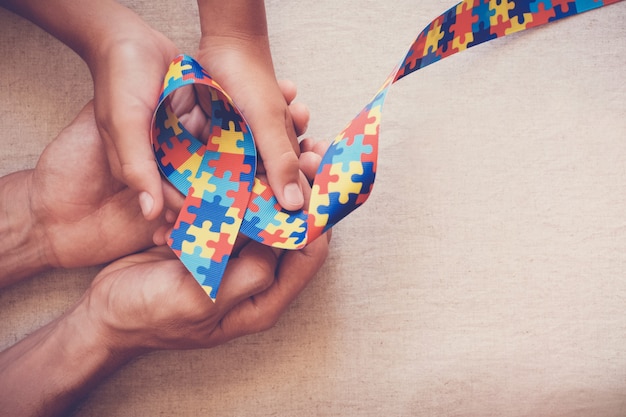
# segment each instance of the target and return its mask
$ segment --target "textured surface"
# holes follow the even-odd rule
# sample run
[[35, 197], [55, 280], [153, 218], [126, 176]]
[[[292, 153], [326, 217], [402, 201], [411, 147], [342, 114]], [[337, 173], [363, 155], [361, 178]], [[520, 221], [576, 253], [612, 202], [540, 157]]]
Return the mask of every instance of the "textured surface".
[[[369, 201], [336, 228], [328, 264], [273, 330], [207, 351], [159, 352], [139, 359], [97, 388], [76, 414], [80, 416], [314, 415], [577, 416], [625, 416], [626, 412], [626, 148], [626, 2], [479, 46], [421, 71], [392, 87], [383, 118], [377, 184]], [[381, 2], [267, 1], [275, 63], [279, 76], [294, 79], [311, 111], [310, 136], [330, 139], [361, 109], [423, 26], [453, 4], [441, 0]], [[26, 22], [0, 10], [0, 123], [3, 127], [1, 174], [33, 166], [43, 148], [92, 95], [88, 70], [70, 50]], [[4, 348], [61, 313], [81, 295], [98, 268], [54, 271], [0, 292], [0, 346]], [[185, 0], [182, 7], [166, 2], [130, 1], [126, 3], [176, 42], [184, 52], [193, 53], [198, 35], [194, 2]]]

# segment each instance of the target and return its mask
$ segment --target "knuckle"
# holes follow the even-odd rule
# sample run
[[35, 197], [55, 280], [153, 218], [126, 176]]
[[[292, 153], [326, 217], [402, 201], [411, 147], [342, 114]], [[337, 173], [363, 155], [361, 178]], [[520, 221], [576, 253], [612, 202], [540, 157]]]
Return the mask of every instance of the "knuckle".
[[140, 182], [146, 177], [147, 173], [147, 169], [143, 164], [129, 163], [123, 163], [121, 166], [121, 177], [123, 178], [124, 182], [130, 185], [138, 184]]
[[265, 160], [265, 166], [269, 175], [277, 175], [297, 178], [299, 169], [299, 161], [297, 155], [292, 150], [288, 150], [270, 156], [270, 158]]
[[275, 326], [278, 322], [280, 315], [276, 312], [260, 312], [257, 316], [255, 324], [255, 329], [254, 327], [255, 332], [264, 332], [269, 330]]
[[274, 281], [274, 271], [270, 265], [266, 261], [258, 260], [258, 261], [250, 263], [249, 268], [249, 276], [253, 277], [253, 285], [252, 285], [254, 293], [258, 293], [266, 289], [271, 286]]

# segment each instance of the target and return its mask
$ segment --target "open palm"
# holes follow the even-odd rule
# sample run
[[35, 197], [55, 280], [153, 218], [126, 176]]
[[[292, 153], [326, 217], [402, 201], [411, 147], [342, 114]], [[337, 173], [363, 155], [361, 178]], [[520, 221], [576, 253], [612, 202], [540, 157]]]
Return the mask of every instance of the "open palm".
[[323, 236], [302, 250], [286, 252], [280, 257], [275, 249], [250, 241], [229, 261], [216, 301], [212, 302], [186, 269], [166, 247], [157, 247], [145, 252], [120, 259], [102, 270], [96, 278], [87, 294], [87, 304], [93, 311], [114, 349], [125, 351], [139, 351], [157, 349], [186, 349], [211, 347], [243, 335], [266, 330], [276, 322], [282, 313], [314, 276], [325, 260], [328, 252], [328, 239]]
[[114, 178], [111, 174], [104, 147], [96, 126], [92, 103], [89, 103], [43, 152], [33, 172], [30, 193], [31, 210], [45, 232], [45, 245], [50, 263], [56, 267], [75, 267], [100, 264], [151, 246], [154, 230], [165, 223], [163, 219], [150, 223], [143, 219], [137, 199], [137, 193]]

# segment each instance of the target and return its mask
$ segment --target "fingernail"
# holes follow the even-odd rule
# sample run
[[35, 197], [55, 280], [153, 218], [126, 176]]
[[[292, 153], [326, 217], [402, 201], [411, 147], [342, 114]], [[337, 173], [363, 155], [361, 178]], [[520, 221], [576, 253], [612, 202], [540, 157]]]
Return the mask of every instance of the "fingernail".
[[154, 201], [152, 197], [149, 193], [145, 192], [141, 192], [139, 195], [139, 201], [142, 212], [144, 216], [145, 217], [146, 217], [150, 214], [152, 210], [154, 205]]
[[295, 183], [290, 183], [285, 186], [284, 191], [284, 197], [286, 202], [295, 206], [301, 207], [304, 201], [304, 197], [301, 189], [299, 185]]

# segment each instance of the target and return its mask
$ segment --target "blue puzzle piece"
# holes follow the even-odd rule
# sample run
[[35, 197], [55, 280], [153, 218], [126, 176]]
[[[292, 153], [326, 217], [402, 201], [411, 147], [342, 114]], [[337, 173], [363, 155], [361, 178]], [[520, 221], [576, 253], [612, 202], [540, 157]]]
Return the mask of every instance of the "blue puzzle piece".
[[322, 161], [319, 166], [317, 174], [320, 174], [325, 166], [330, 164], [331, 165], [340, 159], [344, 151], [344, 146], [342, 146], [343, 141], [339, 141], [339, 142], [331, 144], [326, 152], [323, 157]]
[[428, 53], [424, 55], [421, 59], [421, 64], [420, 64], [422, 68], [437, 62], [442, 59], [441, 55], [439, 55], [438, 51], [431, 48], [429, 48]]
[[472, 24], [472, 31], [475, 33], [480, 31], [489, 30], [490, 26], [491, 17], [495, 15], [495, 10], [490, 8], [489, 0], [479, 0], [479, 4], [476, 5], [472, 10], [472, 14], [478, 17], [478, 20]]
[[[528, 1], [513, 1], [513, 7], [508, 11], [509, 19], [513, 19], [513, 17], [517, 16], [519, 24], [523, 24], [525, 21], [524, 13], [525, 14], [531, 13], [531, 3]], [[503, 1], [505, 0], [500, 0]]]
[[191, 178], [193, 174], [190, 170], [186, 170], [182, 173], [177, 170], [173, 170], [172, 172], [168, 173], [164, 171], [162, 166], [163, 173], [168, 176], [168, 179], [171, 184], [174, 185], [181, 194], [186, 195], [188, 192], [192, 184], [191, 182]]
[[[255, 174], [256, 174], [255, 169], [252, 169], [248, 172], [241, 172], [240, 177], [241, 181], [249, 184], [248, 187], [251, 192], [254, 182]], [[246, 154], [244, 157], [244, 165], [252, 167], [256, 167], [256, 153], [254, 154]]]
[[218, 195], [214, 195], [213, 201], [202, 200], [202, 201], [199, 207], [191, 206], [188, 208], [188, 212], [195, 215], [195, 218], [193, 224], [197, 227], [203, 227], [205, 221], [210, 221], [211, 225], [209, 230], [216, 233], [221, 233], [221, 224], [234, 224], [236, 220], [226, 214], [229, 208], [230, 207], [221, 205], [222, 197]]
[[209, 295], [212, 299], [216, 298], [218, 289], [225, 271], [229, 256], [225, 256], [222, 262], [210, 262], [210, 267], [202, 266], [198, 266], [194, 275], [201, 285], [212, 287], [212, 290]]
[[548, 10], [552, 8], [552, 4], [551, 0], [534, 0], [534, 1], [530, 3], [530, 9], [532, 13], [536, 13], [539, 12], [539, 5], [541, 4], [545, 5], [543, 10]]
[[342, 194], [338, 192], [332, 192], [327, 195], [329, 195], [329, 205], [322, 205], [318, 207], [318, 212], [321, 214], [328, 214], [328, 224], [324, 228], [324, 232], [328, 230], [358, 207], [356, 203], [359, 194], [350, 193], [349, 198], [347, 203], [343, 204], [338, 201]]
[[363, 162], [363, 174], [353, 174], [350, 179], [355, 183], [362, 183], [360, 194], [369, 194], [373, 186], [376, 174], [374, 170], [374, 162]]
[[576, 15], [578, 13], [577, 11], [576, 4], [575, 0], [567, 3], [568, 7], [567, 11], [563, 11], [563, 6], [560, 4], [554, 7], [555, 15], [554, 17], [548, 18], [550, 22], [570, 16]]
[[441, 30], [444, 35], [439, 43], [441, 46], [441, 53], [447, 53], [455, 37], [455, 34], [451, 27], [456, 23], [456, 18], [457, 14], [456, 12], [456, 8], [450, 9], [445, 13], [442, 25]]
[[295, 239], [295, 243], [298, 245], [305, 242], [307, 235], [308, 226], [307, 223], [307, 214], [302, 210], [295, 212], [287, 212], [283, 210], [283, 212], [290, 214], [287, 222], [291, 224], [296, 222], [300, 225], [300, 229], [296, 231], [292, 231], [289, 237]]
[[350, 169], [350, 162], [362, 162], [362, 154], [371, 154], [374, 150], [373, 146], [368, 144], [364, 144], [365, 134], [359, 134], [354, 137], [352, 145], [347, 145], [346, 141], [341, 142], [336, 146], [343, 151], [338, 153], [338, 157], [333, 160], [334, 165], [341, 163], [343, 172], [348, 172]]
[[193, 74], [197, 79], [211, 78], [206, 71], [200, 66], [198, 62], [193, 59], [189, 57], [185, 56], [181, 62], [181, 66], [188, 66], [182, 69], [183, 77], [184, 75]]
[[195, 236], [187, 233], [191, 224], [184, 222], [179, 222], [178, 228], [174, 228], [171, 233], [170, 237], [172, 240], [170, 247], [175, 250], [182, 251], [182, 245], [184, 241], [191, 242], [195, 242], [196, 238]]
[[230, 181], [232, 174], [230, 171], [226, 171], [223, 178], [221, 178], [214, 175], [210, 177], [209, 183], [215, 185], [216, 191], [210, 193], [206, 191], [203, 193], [202, 200], [213, 201], [216, 196], [221, 197], [221, 204], [226, 207], [231, 207], [234, 203], [234, 198], [227, 195], [231, 192], [235, 192], [239, 191], [240, 183], [236, 181]]
[[603, 5], [602, 1], [596, 0], [576, 0], [575, 3], [577, 12], [580, 13], [598, 8], [603, 6]]
[[220, 125], [222, 130], [231, 130], [230, 124], [232, 123], [233, 127], [236, 132], [242, 132], [243, 119], [241, 115], [230, 105], [220, 100], [212, 101], [213, 109], [213, 118], [212, 120], [215, 125]]
[[496, 38], [499, 37], [495, 34], [491, 33], [490, 27], [489, 23], [485, 24], [481, 21], [478, 27], [478, 30], [474, 31], [473, 40], [474, 41], [468, 42], [467, 47], [472, 47]]
[[261, 218], [248, 210], [243, 220], [240, 230], [243, 233], [247, 236], [256, 241], [261, 241], [259, 235], [264, 229], [265, 225], [261, 224]]

